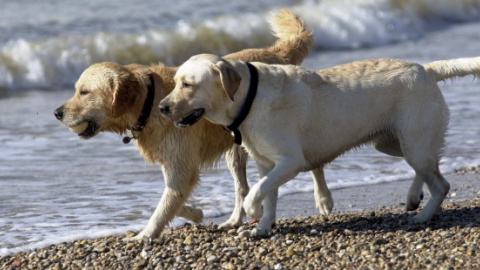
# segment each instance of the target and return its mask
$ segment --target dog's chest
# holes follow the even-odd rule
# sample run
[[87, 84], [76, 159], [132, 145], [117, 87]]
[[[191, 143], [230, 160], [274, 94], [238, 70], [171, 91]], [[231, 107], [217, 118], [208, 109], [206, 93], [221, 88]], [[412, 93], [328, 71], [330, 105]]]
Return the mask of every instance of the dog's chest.
[[268, 166], [274, 164], [273, 158], [270, 154], [271, 148], [270, 142], [266, 141], [262, 136], [258, 136], [258, 134], [252, 133], [246, 133], [242, 132], [242, 136], [243, 138], [242, 142], [242, 146], [248, 153], [256, 163], [262, 164]]

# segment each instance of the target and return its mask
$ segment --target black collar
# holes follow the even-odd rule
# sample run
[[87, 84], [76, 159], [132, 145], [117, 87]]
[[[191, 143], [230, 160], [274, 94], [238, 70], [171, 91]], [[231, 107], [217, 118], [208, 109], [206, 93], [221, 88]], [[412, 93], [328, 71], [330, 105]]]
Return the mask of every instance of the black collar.
[[147, 122], [151, 112], [153, 105], [154, 100], [155, 90], [154, 80], [152, 74], [149, 74], [150, 83], [148, 87], [148, 91], [146, 99], [145, 99], [141, 114], [140, 115], [135, 125], [130, 129], [132, 132], [132, 137], [128, 137], [128, 136], [123, 138], [123, 143], [128, 144], [131, 140], [132, 139], [136, 139], [138, 136], [133, 135], [133, 132], [141, 132], [145, 126]]
[[258, 74], [257, 70], [254, 66], [247, 62], [246, 64], [249, 70], [250, 74], [250, 82], [246, 98], [241, 108], [239, 115], [234, 119], [233, 123], [224, 128], [233, 132], [234, 136], [234, 140], [237, 145], [242, 145], [242, 137], [240, 132], [238, 129], [240, 125], [245, 119], [250, 111], [251, 107], [256, 95], [258, 84]]

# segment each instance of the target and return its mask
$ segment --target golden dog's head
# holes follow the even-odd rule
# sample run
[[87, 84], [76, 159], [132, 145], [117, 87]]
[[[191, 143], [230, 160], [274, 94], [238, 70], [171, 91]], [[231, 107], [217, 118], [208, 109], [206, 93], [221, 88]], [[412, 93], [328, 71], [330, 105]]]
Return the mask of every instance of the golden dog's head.
[[54, 111], [55, 117], [68, 127], [80, 137], [84, 139], [88, 139], [96, 135], [100, 132], [107, 131], [121, 134], [125, 133], [128, 128], [133, 126], [141, 110], [146, 90], [149, 82], [148, 73], [148, 68], [138, 65], [130, 65], [124, 66], [114, 63], [105, 62], [92, 65], [82, 73], [75, 86], [76, 91], [73, 97]]
[[232, 102], [235, 93], [240, 86], [241, 78], [239, 74], [230, 63], [215, 55], [207, 54], [200, 54], [192, 57], [179, 67], [174, 78], [175, 82], [175, 88], [167, 97], [160, 102], [160, 111], [166, 116], [171, 117], [176, 125], [182, 127], [190, 126], [194, 124], [204, 116], [208, 117], [210, 113], [214, 112], [218, 107], [225, 106], [226, 102]]

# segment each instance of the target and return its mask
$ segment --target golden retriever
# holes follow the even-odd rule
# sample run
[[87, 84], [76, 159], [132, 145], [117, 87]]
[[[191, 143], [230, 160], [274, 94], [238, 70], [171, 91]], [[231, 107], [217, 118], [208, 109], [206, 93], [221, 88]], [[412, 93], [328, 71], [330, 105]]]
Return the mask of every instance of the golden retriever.
[[[199, 223], [204, 216], [200, 209], [185, 205], [186, 200], [190, 197], [192, 190], [199, 181], [199, 173], [201, 169], [215, 164], [222, 155], [226, 152], [227, 165], [234, 178], [236, 193], [236, 202], [234, 210], [230, 218], [219, 227], [225, 228], [240, 225], [245, 215], [242, 205], [249, 188], [246, 178], [246, 163], [248, 156], [240, 147], [234, 145], [233, 136], [222, 127], [203, 120], [191, 129], [177, 129], [172, 122], [161, 116], [157, 104], [174, 89], [173, 78], [177, 68], [160, 65], [144, 66], [135, 64], [123, 66], [115, 63], [99, 63], [91, 66], [82, 73], [75, 86], [76, 91], [73, 97], [54, 111], [55, 117], [84, 139], [88, 139], [103, 131], [124, 134], [131, 129], [131, 137], [125, 137], [126, 142], [134, 138], [140, 152], [147, 162], [161, 164], [166, 186], [161, 199], [147, 225], [133, 240], [157, 237], [168, 223], [177, 215]], [[275, 35], [279, 38], [272, 46], [264, 49], [248, 49], [225, 56], [228, 59], [283, 64], [300, 64], [307, 55], [313, 44], [313, 37], [309, 28], [290, 10], [282, 10], [272, 18], [270, 23]], [[329, 192], [323, 202], [324, 208], [330, 211], [333, 205], [329, 191], [325, 188]]]
[[327, 163], [348, 150], [370, 142], [378, 150], [390, 155], [403, 157], [416, 173], [407, 198], [408, 208], [417, 208], [421, 198], [422, 184], [426, 183], [432, 196], [424, 208], [413, 219], [420, 224], [429, 221], [439, 208], [451, 186], [440, 173], [438, 166], [444, 145], [444, 138], [448, 125], [449, 111], [442, 94], [435, 82], [457, 76], [480, 75], [480, 57], [435, 62], [424, 65], [389, 59], [367, 60], [317, 71], [313, 71], [292, 65], [270, 65], [262, 63], [247, 63], [239, 60], [223, 59], [215, 55], [203, 54], [192, 57], [179, 67], [175, 76], [176, 88], [159, 104], [162, 113], [171, 117], [178, 126], [190, 126], [204, 117], [213, 123], [225, 126], [234, 131], [236, 137], [242, 137], [244, 147], [257, 164], [261, 178], [252, 188], [244, 200], [244, 209], [249, 216], [260, 220], [253, 234], [262, 235], [268, 234], [274, 221], [278, 188], [301, 172], [323, 167]]

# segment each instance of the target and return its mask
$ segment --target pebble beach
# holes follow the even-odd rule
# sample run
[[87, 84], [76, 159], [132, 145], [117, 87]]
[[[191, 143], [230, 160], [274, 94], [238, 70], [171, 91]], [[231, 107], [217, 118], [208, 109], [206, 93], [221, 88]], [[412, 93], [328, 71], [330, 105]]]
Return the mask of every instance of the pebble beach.
[[[268, 24], [269, 18], [281, 8], [289, 8], [302, 18], [315, 35], [315, 47], [301, 65], [310, 69], [321, 69], [365, 59], [394, 58], [423, 64], [438, 60], [479, 56], [480, 9], [477, 1], [446, 0], [442, 1], [422, 0], [344, 0], [338, 1], [280, 0], [236, 1], [166, 1], [87, 0], [81, 1], [24, 0], [3, 2], [0, 12], [0, 145], [0, 258], [61, 243], [124, 234], [128, 230], [137, 231], [143, 228], [156, 207], [165, 187], [160, 165], [147, 165], [134, 144], [125, 145], [117, 134], [103, 133], [89, 141], [81, 140], [53, 116], [52, 111], [73, 96], [75, 83], [83, 71], [92, 64], [107, 61], [122, 64], [151, 64], [161, 62], [169, 66], [178, 66], [194, 54], [208, 52], [223, 55], [247, 48], [267, 47], [275, 41]], [[379, 206], [403, 209], [409, 181], [415, 173], [402, 158], [387, 156], [369, 147], [363, 147], [340, 157], [325, 168], [327, 182], [335, 197], [334, 215], [378, 210]], [[440, 167], [445, 175], [463, 167], [480, 165], [480, 125], [480, 82], [469, 76], [438, 84], [450, 109], [451, 115], [445, 150]], [[216, 167], [202, 172], [201, 181], [188, 203], [204, 209], [205, 225], [223, 223], [234, 207], [234, 186], [225, 162], [221, 160]], [[313, 199], [313, 185], [310, 173], [303, 173], [282, 186], [279, 192], [281, 199], [277, 219], [287, 219], [301, 215], [305, 218], [319, 215], [313, 203], [303, 199]], [[247, 168], [247, 176], [251, 184], [259, 179], [257, 168], [251, 158]], [[182, 226], [186, 221], [176, 217], [170, 226]], [[408, 183], [398, 189], [388, 183], [397, 182]], [[460, 195], [452, 190], [451, 199], [458, 200]], [[365, 195], [373, 189], [373, 196]]]
[[[146, 239], [142, 242], [126, 243], [121, 239], [136, 233], [146, 225], [165, 187], [160, 166], [146, 164], [133, 144], [124, 145], [116, 134], [104, 133], [89, 141], [80, 140], [53, 116], [52, 111], [73, 95], [75, 83], [83, 71], [92, 64], [106, 61], [124, 64], [136, 63], [146, 65], [161, 62], [169, 66], [177, 66], [194, 54], [208, 52], [224, 55], [246, 48], [268, 47], [274, 40], [267, 19], [281, 8], [290, 8], [312, 28], [315, 36], [315, 47], [301, 65], [310, 69], [322, 69], [359, 60], [377, 58], [394, 58], [423, 64], [438, 60], [479, 56], [480, 2], [451, 0], [358, 0], [324, 1], [296, 0], [220, 1], [216, 0], [190, 1], [166, 0], [162, 1], [88, 0], [79, 1], [24, 0], [2, 2], [0, 17], [0, 145], [0, 269], [463, 269], [480, 269], [480, 153], [477, 148], [480, 143], [480, 81], [471, 76], [439, 83], [451, 114], [445, 149], [439, 168], [452, 186], [442, 205], [443, 211], [426, 224], [418, 225], [409, 221], [417, 212], [405, 212], [405, 199], [414, 173], [403, 159], [386, 156], [368, 147], [356, 150], [340, 157], [326, 167], [326, 176], [335, 204], [332, 215], [320, 216], [314, 202], [310, 173], [301, 174], [281, 187], [276, 226], [266, 238], [250, 237], [250, 231], [256, 224], [247, 219], [242, 227], [223, 231], [217, 226], [227, 219], [234, 204], [234, 187], [225, 162], [201, 174], [201, 182], [188, 202], [203, 209], [205, 220], [200, 224], [189, 224], [177, 217], [158, 239]], [[252, 160], [246, 171], [251, 185], [259, 179], [257, 168]], [[425, 187], [422, 208], [430, 196]]]
[[[239, 228], [224, 231], [218, 229], [218, 225], [211, 221], [207, 224], [187, 224], [166, 229], [158, 239], [146, 239], [140, 242], [123, 242], [123, 238], [135, 233], [129, 231], [124, 235], [92, 239], [84, 239], [19, 253], [0, 258], [0, 269], [480, 269], [480, 176], [477, 168], [469, 168], [448, 177], [453, 187], [443, 206], [443, 211], [427, 224], [415, 224], [409, 220], [416, 213], [403, 210], [404, 204], [400, 202], [404, 196], [399, 190], [408, 188], [410, 181], [395, 182], [380, 188], [392, 190], [398, 196], [389, 196], [389, 201], [380, 196], [375, 205], [366, 200], [358, 200], [379, 193], [375, 188], [352, 188], [332, 192], [337, 204], [334, 213], [328, 216], [309, 215], [313, 202], [313, 196], [288, 196], [279, 202], [279, 218], [270, 235], [264, 238], [250, 236], [250, 231], [256, 224], [249, 221]], [[307, 203], [306, 212], [291, 211]], [[346, 197], [350, 200], [339, 201], [339, 197]], [[287, 210], [286, 204], [293, 206]]]

